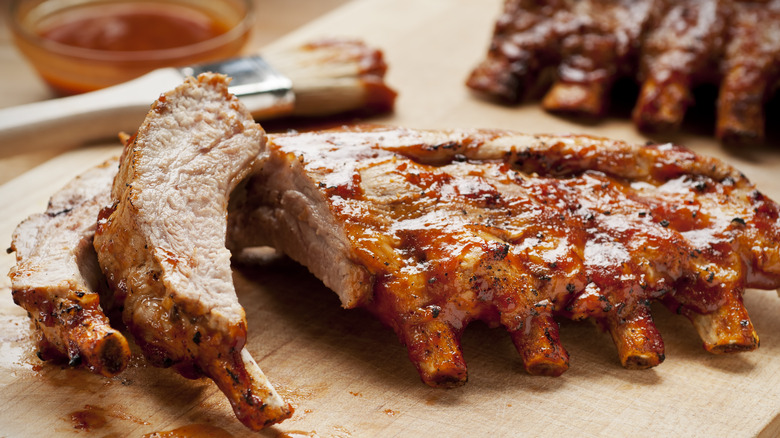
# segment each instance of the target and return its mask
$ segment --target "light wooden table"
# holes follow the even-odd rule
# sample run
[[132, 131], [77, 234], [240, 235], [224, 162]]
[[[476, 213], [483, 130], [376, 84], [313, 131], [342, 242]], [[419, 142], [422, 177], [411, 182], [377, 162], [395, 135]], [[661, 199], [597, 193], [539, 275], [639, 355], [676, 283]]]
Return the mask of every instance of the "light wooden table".
[[[630, 371], [620, 368], [610, 337], [587, 323], [562, 322], [561, 338], [571, 355], [571, 369], [558, 379], [527, 376], [506, 333], [475, 324], [464, 333], [463, 346], [469, 369], [469, 384], [453, 390], [435, 390], [423, 385], [391, 331], [360, 310], [342, 310], [335, 295], [300, 267], [290, 262], [277, 262], [271, 266], [235, 270], [236, 289], [249, 318], [249, 348], [271, 380], [296, 407], [295, 417], [258, 435], [271, 437], [462, 436], [683, 436], [720, 437], [778, 436], [780, 429], [780, 303], [774, 291], [747, 291], [746, 304], [762, 341], [760, 350], [747, 354], [719, 356], [708, 355], [688, 322], [658, 307], [653, 311], [666, 345], [666, 362], [652, 370]], [[258, 46], [292, 44], [323, 36], [355, 36], [384, 49], [389, 66], [388, 82], [400, 92], [395, 113], [372, 121], [423, 128], [483, 127], [515, 129], [528, 132], [583, 132], [639, 142], [646, 141], [623, 116], [586, 126], [547, 115], [536, 104], [507, 109], [474, 98], [462, 85], [467, 73], [483, 55], [502, 0], [355, 0], [282, 37], [276, 37], [341, 2], [264, 0], [257, 2], [268, 10], [255, 41]], [[25, 313], [11, 303], [8, 278], [0, 276], [0, 436], [87, 436], [73, 427], [73, 412], [92, 412], [106, 420], [104, 425], [92, 431], [94, 436], [134, 436], [196, 424], [208, 424], [236, 437], [248, 434], [234, 418], [224, 398], [209, 381], [187, 381], [168, 370], [147, 367], [140, 358], [121, 376], [107, 380], [84, 372], [40, 364], [34, 356]], [[28, 214], [44, 210], [48, 196], [72, 176], [118, 151], [117, 145], [104, 145], [67, 152], [0, 160], [0, 240], [5, 246], [15, 225]], [[698, 152], [718, 156], [742, 169], [768, 196], [780, 200], [780, 149], [764, 148], [729, 153], [707, 135], [686, 131], [672, 138]], [[46, 92], [3, 37], [0, 47], [0, 104], [6, 106], [47, 97]], [[1, 255], [0, 272], [7, 271], [14, 259], [9, 255]]]

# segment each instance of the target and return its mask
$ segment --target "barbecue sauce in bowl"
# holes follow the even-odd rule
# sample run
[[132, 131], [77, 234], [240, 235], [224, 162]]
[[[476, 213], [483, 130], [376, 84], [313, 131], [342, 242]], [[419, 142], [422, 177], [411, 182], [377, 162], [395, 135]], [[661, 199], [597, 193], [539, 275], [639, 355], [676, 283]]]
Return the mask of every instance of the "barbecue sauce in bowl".
[[220, 21], [204, 12], [189, 7], [172, 4], [131, 4], [119, 3], [84, 8], [62, 13], [39, 25], [37, 33], [43, 38], [65, 45], [87, 49], [120, 52], [149, 51], [187, 46], [203, 42], [229, 31], [229, 24]]
[[76, 2], [19, 0], [12, 4], [12, 28], [17, 45], [44, 79], [58, 94], [67, 95], [94, 90], [126, 81], [158, 68], [187, 65], [236, 56], [246, 43], [251, 25], [252, 2], [248, 0], [190, 1], [178, 0], [157, 1], [115, 0], [101, 0]]

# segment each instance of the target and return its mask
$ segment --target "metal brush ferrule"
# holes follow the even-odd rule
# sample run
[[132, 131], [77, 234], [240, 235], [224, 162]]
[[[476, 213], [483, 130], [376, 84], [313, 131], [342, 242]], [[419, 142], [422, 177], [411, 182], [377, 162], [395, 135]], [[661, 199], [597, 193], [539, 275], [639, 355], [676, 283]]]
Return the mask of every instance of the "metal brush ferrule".
[[194, 76], [208, 72], [222, 73], [232, 78], [229, 87], [229, 91], [240, 98], [255, 118], [270, 118], [275, 116], [289, 114], [293, 109], [295, 101], [291, 80], [277, 71], [259, 55], [247, 57], [230, 59], [218, 62], [181, 68], [179, 70], [184, 76]]

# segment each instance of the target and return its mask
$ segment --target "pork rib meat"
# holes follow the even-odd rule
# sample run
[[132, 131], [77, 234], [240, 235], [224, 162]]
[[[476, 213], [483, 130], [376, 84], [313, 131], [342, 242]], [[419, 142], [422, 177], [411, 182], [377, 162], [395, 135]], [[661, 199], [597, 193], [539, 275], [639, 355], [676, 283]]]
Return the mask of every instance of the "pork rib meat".
[[173, 366], [186, 377], [209, 376], [227, 396], [239, 420], [254, 430], [288, 418], [292, 408], [281, 399], [245, 348], [247, 323], [233, 286], [229, 251], [225, 248], [226, 212], [229, 193], [251, 170], [265, 143], [265, 134], [238, 99], [228, 93], [226, 76], [204, 74], [163, 95], [155, 102], [136, 135], [126, 146], [111, 193], [112, 205], [100, 211], [94, 242], [100, 265], [119, 300], [124, 303], [123, 320], [149, 361], [156, 366]]
[[641, 85], [632, 116], [635, 125], [643, 131], [670, 132], [680, 128], [687, 110], [694, 102], [693, 90], [702, 83], [719, 86], [715, 135], [724, 142], [732, 144], [763, 142], [765, 137], [764, 105], [776, 91], [780, 73], [780, 0], [754, 1], [726, 0], [505, 0], [503, 11], [497, 20], [489, 50], [485, 58], [470, 74], [466, 84], [472, 89], [512, 104], [545, 93], [541, 104], [549, 112], [600, 117], [604, 116], [611, 98], [610, 90], [618, 78], [631, 78]]
[[73, 366], [83, 365], [93, 372], [107, 376], [116, 375], [126, 367], [130, 357], [130, 351], [126, 338], [117, 330], [112, 328], [101, 304], [109, 295], [106, 281], [99, 268], [93, 245], [96, 218], [99, 210], [109, 202], [109, 186], [116, 173], [117, 160], [113, 159], [81, 174], [52, 196], [44, 213], [33, 215], [18, 225], [13, 235], [11, 250], [16, 252], [16, 264], [10, 272], [14, 302], [25, 309], [34, 323], [38, 336], [39, 358], [46, 360], [65, 360]]
[[690, 319], [710, 352], [721, 353], [755, 349], [759, 341], [742, 302], [743, 289], [780, 287], [779, 206], [760, 193], [742, 174], [725, 164], [672, 145], [639, 146], [587, 136], [534, 136], [505, 131], [421, 131], [401, 128], [357, 127], [323, 132], [269, 135], [268, 154], [235, 203], [229, 217], [229, 245], [234, 248], [270, 244], [303, 264], [339, 295], [344, 307], [366, 307], [396, 332], [425, 383], [434, 386], [454, 386], [467, 381], [466, 367], [458, 341], [469, 321], [480, 320], [507, 328], [527, 370], [533, 374], [558, 375], [568, 369], [568, 355], [559, 338], [556, 317], [593, 318], [612, 334], [622, 364], [629, 368], [647, 368], [664, 361], [664, 343], [653, 322], [649, 304], [656, 299]]

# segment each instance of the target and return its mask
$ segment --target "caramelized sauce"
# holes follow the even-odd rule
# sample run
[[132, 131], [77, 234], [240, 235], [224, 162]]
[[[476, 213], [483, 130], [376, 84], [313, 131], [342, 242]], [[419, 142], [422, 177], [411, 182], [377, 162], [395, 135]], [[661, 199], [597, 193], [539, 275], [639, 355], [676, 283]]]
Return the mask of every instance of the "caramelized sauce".
[[[653, 323], [649, 307], [651, 300], [662, 300], [670, 309], [690, 317], [697, 328], [719, 324], [717, 337], [702, 330], [707, 350], [721, 352], [756, 348], [757, 339], [740, 299], [741, 290], [754, 286], [760, 260], [754, 262], [756, 247], [766, 247], [766, 260], [776, 256], [770, 243], [778, 239], [773, 227], [779, 206], [762, 203], [747, 181], [728, 167], [698, 157], [682, 149], [665, 146], [633, 148], [590, 141], [545, 143], [537, 138], [499, 139], [490, 145], [494, 133], [437, 135], [378, 129], [275, 136], [268, 146], [273, 155], [277, 149], [302, 162], [350, 242], [353, 260], [373, 275], [373, 285], [351, 293], [370, 295], [364, 306], [396, 331], [425, 382], [432, 386], [454, 386], [466, 381], [466, 368], [458, 343], [463, 328], [474, 319], [507, 328], [529, 374], [557, 375], [568, 369], [568, 357], [559, 340], [556, 315], [574, 319], [594, 318], [608, 327], [615, 340], [623, 365], [629, 368], [647, 368], [663, 361], [663, 343]], [[766, 262], [767, 287], [780, 284], [774, 265]]]
[[206, 41], [228, 31], [229, 25], [201, 11], [188, 7], [170, 4], [146, 3], [108, 3], [77, 8], [56, 15], [40, 24], [37, 30], [40, 37], [62, 44], [80, 48], [121, 52], [166, 49], [180, 47]]

